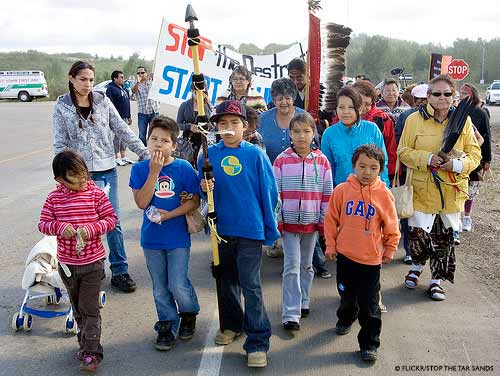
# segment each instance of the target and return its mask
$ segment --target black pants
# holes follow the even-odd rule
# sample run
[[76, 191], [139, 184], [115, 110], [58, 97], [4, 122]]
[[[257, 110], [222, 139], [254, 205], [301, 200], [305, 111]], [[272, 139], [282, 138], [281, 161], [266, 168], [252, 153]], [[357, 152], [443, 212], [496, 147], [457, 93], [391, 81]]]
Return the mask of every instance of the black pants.
[[358, 340], [361, 350], [372, 350], [377, 349], [380, 345], [380, 335], [382, 323], [379, 305], [380, 277], [381, 265], [365, 265], [354, 262], [341, 254], [337, 254], [337, 288], [341, 298], [341, 304], [337, 312], [338, 319], [340, 324], [349, 326], [358, 318], [361, 328], [358, 334]]
[[72, 265], [67, 265], [72, 274], [71, 277], [67, 277], [59, 265], [59, 273], [68, 292], [73, 309], [74, 317], [80, 330], [78, 334], [79, 349], [86, 353], [94, 354], [99, 360], [103, 360], [103, 350], [100, 343], [101, 333], [101, 320], [99, 304], [99, 294], [101, 287], [101, 282], [104, 277], [104, 268], [102, 259], [90, 264], [78, 266]]

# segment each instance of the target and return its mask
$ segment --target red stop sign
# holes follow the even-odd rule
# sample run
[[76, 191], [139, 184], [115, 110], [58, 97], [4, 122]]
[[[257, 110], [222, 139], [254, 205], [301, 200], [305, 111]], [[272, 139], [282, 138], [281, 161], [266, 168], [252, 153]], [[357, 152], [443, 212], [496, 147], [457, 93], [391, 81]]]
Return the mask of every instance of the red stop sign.
[[455, 59], [449, 64], [448, 69], [448, 73], [454, 81], [455, 80], [463, 80], [469, 73], [469, 67], [467, 63], [462, 59]]

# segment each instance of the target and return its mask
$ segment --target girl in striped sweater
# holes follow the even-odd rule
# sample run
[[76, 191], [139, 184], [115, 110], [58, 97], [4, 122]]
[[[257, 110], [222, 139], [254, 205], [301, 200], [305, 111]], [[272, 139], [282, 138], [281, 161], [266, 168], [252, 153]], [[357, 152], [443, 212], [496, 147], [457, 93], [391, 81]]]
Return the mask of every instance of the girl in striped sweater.
[[52, 165], [55, 179], [59, 184], [56, 189], [49, 194], [43, 206], [38, 227], [41, 232], [47, 235], [57, 236], [57, 258], [64, 268], [59, 267], [59, 272], [68, 292], [73, 309], [75, 319], [80, 330], [78, 334], [79, 350], [77, 356], [81, 361], [80, 370], [94, 373], [103, 358], [103, 350], [100, 343], [101, 331], [101, 318], [98, 304], [101, 281], [104, 277], [104, 265], [105, 251], [100, 237], [113, 229], [117, 223], [117, 217], [110, 202], [105, 193], [94, 185], [84, 160], [81, 156], [69, 150], [60, 153], [54, 159]]
[[283, 291], [282, 302], [282, 320], [285, 330], [295, 331], [300, 329], [299, 319], [309, 314], [310, 302], [309, 295], [314, 275], [312, 264], [313, 253], [318, 234], [323, 235], [325, 214], [330, 196], [332, 192], [332, 177], [330, 165], [325, 155], [318, 149], [312, 147], [312, 143], [315, 132], [315, 123], [312, 117], [307, 113], [297, 113], [290, 122], [290, 130], [291, 146], [280, 154], [275, 161], [273, 168], [282, 204], [278, 219], [278, 226], [282, 236], [284, 256], [284, 268], [282, 286]]

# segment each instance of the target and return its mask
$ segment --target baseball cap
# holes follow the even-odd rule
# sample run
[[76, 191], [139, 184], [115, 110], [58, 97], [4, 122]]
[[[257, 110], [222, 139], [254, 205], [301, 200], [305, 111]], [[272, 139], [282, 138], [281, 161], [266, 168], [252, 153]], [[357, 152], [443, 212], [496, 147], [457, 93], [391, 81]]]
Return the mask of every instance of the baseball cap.
[[215, 109], [210, 118], [210, 122], [217, 122], [221, 116], [226, 115], [234, 115], [239, 116], [245, 120], [246, 120], [246, 110], [244, 105], [240, 101], [236, 100], [226, 100], [215, 107]]
[[415, 86], [411, 91], [411, 95], [416, 98], [427, 98], [428, 85], [426, 84], [422, 84]]

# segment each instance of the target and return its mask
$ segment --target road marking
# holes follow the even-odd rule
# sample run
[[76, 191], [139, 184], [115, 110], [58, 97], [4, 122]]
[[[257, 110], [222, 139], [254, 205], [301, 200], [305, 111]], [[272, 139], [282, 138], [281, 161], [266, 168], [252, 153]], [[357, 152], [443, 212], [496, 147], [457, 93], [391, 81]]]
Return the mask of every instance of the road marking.
[[219, 328], [218, 310], [216, 309], [212, 315], [215, 319], [211, 321], [210, 328], [206, 340], [202, 357], [198, 371], [197, 376], [217, 376], [219, 375], [223, 352], [224, 352], [224, 346], [219, 346], [214, 343], [214, 339]]
[[31, 155], [39, 154], [44, 152], [49, 151], [53, 148], [49, 147], [47, 148], [46, 148], [38, 150], [28, 153], [17, 156], [12, 158], [1, 160], [0, 159], [0, 164], [24, 158]]

